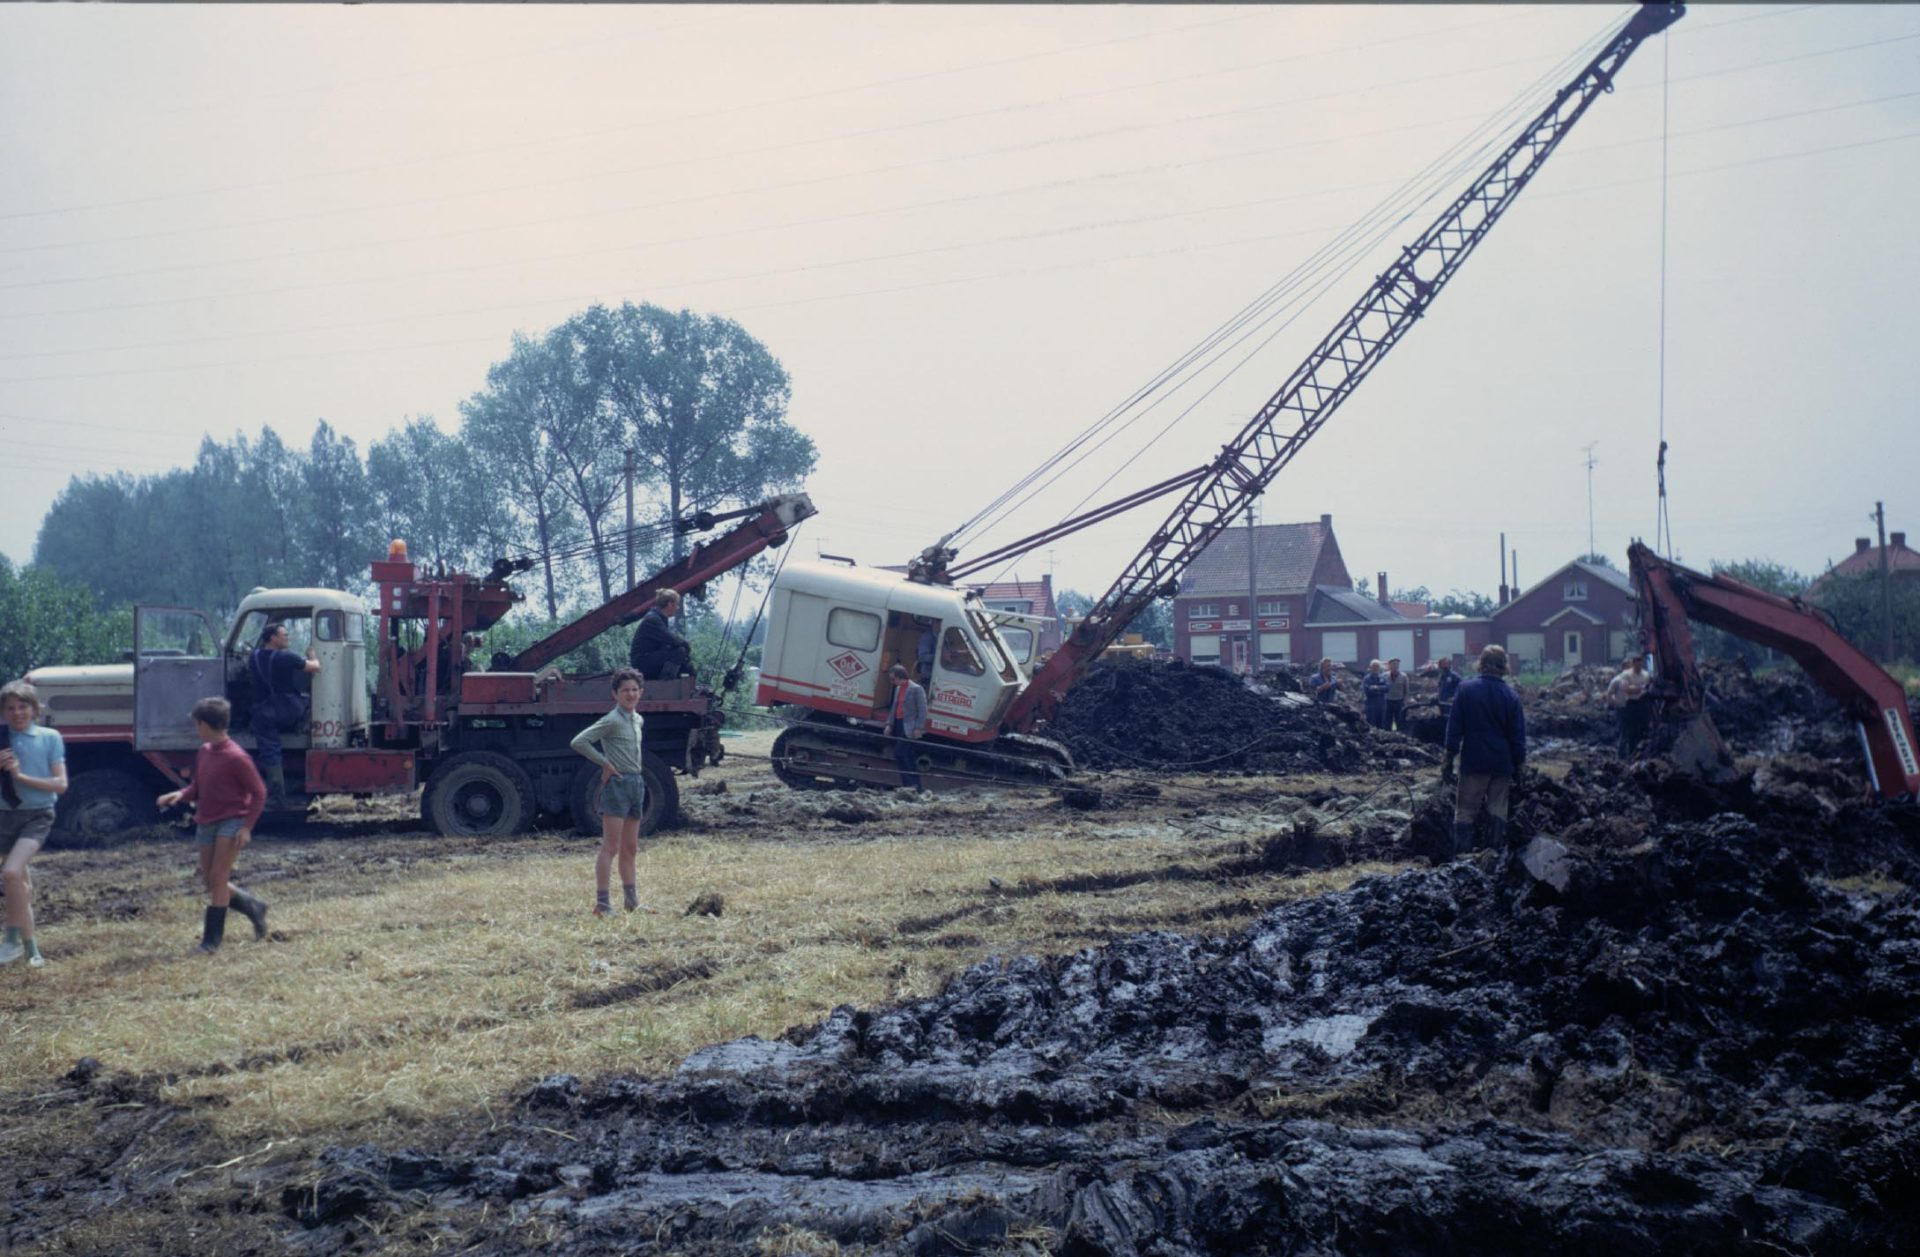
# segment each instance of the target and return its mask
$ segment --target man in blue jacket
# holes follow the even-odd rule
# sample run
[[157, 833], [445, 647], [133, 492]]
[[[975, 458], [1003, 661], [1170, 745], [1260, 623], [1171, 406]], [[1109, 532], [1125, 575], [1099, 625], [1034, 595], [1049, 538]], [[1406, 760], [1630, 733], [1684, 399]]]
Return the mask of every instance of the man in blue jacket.
[[1471, 846], [1475, 821], [1483, 804], [1487, 809], [1489, 845], [1502, 850], [1508, 815], [1510, 786], [1525, 759], [1525, 717], [1517, 694], [1507, 682], [1508, 658], [1504, 648], [1489, 644], [1480, 655], [1477, 677], [1460, 684], [1447, 723], [1443, 780], [1454, 780], [1457, 755], [1460, 771], [1451, 846], [1445, 857]]

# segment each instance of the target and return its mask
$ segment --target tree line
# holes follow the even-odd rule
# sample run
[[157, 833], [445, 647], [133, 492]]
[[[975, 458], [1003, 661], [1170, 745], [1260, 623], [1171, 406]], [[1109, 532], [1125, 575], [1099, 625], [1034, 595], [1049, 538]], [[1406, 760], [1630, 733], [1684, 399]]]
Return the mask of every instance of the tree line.
[[[798, 485], [816, 463], [813, 441], [785, 421], [791, 385], [778, 359], [738, 324], [725, 318], [628, 303], [612, 309], [595, 305], [540, 336], [515, 335], [508, 356], [488, 369], [484, 385], [462, 404], [459, 430], [449, 435], [429, 417], [412, 417], [361, 451], [323, 419], [304, 449], [288, 445], [271, 426], [224, 441], [206, 436], [192, 466], [152, 475], [75, 476], [52, 505], [38, 532], [32, 569], [91, 592], [97, 609], [151, 602], [198, 607], [223, 620], [255, 586], [361, 587], [390, 538], [405, 538], [413, 560], [436, 569], [485, 571], [497, 557], [533, 558], [541, 606], [549, 620], [578, 599], [602, 601], [625, 588], [625, 462], [634, 452], [637, 523], [657, 526], [692, 511], [747, 503]], [[685, 539], [667, 527], [636, 527], [638, 572], [681, 554]]]

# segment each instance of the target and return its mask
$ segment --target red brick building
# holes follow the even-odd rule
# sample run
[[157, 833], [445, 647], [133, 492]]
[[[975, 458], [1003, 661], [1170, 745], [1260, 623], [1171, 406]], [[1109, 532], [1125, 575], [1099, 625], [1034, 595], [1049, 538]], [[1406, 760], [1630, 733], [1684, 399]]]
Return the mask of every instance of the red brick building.
[[1566, 668], [1583, 664], [1614, 663], [1624, 658], [1631, 646], [1636, 614], [1636, 597], [1629, 577], [1607, 566], [1577, 560], [1566, 564], [1498, 609], [1491, 618], [1489, 639], [1505, 647], [1517, 668], [1526, 665]]
[[987, 608], [1045, 617], [1048, 623], [1039, 627], [1033, 658], [1038, 658], [1056, 651], [1061, 644], [1063, 632], [1055, 601], [1051, 574], [1045, 574], [1038, 581], [1014, 582], [1000, 582], [978, 586]]

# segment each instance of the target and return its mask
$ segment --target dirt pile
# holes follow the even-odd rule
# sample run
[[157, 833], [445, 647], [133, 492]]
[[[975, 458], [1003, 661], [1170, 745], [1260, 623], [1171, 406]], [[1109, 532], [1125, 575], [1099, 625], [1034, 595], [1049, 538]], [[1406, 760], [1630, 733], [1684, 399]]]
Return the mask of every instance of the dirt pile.
[[1344, 707], [1313, 704], [1302, 695], [1252, 687], [1222, 668], [1174, 663], [1162, 665], [1098, 664], [1067, 696], [1047, 734], [1070, 747], [1078, 764], [1088, 768], [1291, 773], [1393, 769], [1438, 762], [1431, 748], [1402, 735], [1370, 729], [1356, 713]]
[[550, 1077], [526, 1093], [510, 1122], [482, 1123], [438, 1151], [335, 1148], [280, 1196], [316, 1251], [333, 1251], [364, 1232], [440, 1222], [483, 1252], [510, 1251], [537, 1232], [544, 1251], [735, 1251], [769, 1235], [798, 1233], [886, 1252], [1040, 1251], [1124, 1254], [1495, 1251], [1904, 1252], [1920, 1244], [1920, 1082], [1911, 1065], [1920, 1037], [1920, 816], [1848, 806], [1825, 820], [1768, 810], [1651, 821], [1643, 842], [1573, 834], [1628, 788], [1587, 777], [1536, 786], [1521, 802], [1546, 826], [1567, 815], [1561, 892], [1491, 857], [1362, 882], [1347, 892], [1283, 905], [1226, 939], [1147, 933], [1053, 960], [986, 961], [930, 999], [873, 1011], [842, 1007], [817, 1027], [705, 1049], [667, 1079]]

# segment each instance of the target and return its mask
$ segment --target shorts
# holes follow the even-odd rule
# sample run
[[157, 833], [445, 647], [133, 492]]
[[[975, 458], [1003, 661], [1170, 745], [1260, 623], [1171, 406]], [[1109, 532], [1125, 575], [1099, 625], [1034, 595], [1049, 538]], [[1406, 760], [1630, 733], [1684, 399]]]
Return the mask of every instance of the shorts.
[[15, 842], [28, 841], [37, 845], [44, 844], [52, 829], [55, 813], [53, 809], [38, 808], [34, 809], [0, 809], [0, 850], [9, 850]]
[[644, 776], [637, 774], [617, 775], [605, 783], [601, 791], [598, 807], [599, 814], [622, 819], [640, 819], [645, 815], [646, 791]]
[[245, 823], [243, 818], [233, 818], [206, 825], [198, 826], [196, 832], [198, 844], [204, 847], [213, 847], [217, 838], [231, 838], [236, 836]]
[[1489, 817], [1502, 821], [1508, 820], [1510, 787], [1513, 779], [1511, 775], [1475, 774], [1462, 774], [1459, 783], [1455, 815], [1456, 822], [1471, 822], [1476, 819], [1484, 801]]

